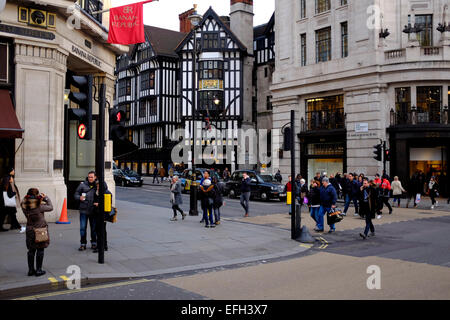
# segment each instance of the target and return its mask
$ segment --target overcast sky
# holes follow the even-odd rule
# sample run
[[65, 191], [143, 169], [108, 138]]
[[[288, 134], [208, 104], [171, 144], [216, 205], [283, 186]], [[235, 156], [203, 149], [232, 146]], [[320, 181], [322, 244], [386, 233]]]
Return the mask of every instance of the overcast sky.
[[[194, 3], [198, 4], [198, 13], [203, 14], [207, 11], [210, 6], [214, 9], [219, 16], [224, 15], [229, 15], [230, 11], [230, 0], [159, 0], [161, 1], [144, 4], [144, 24], [179, 31], [179, 20], [178, 15], [192, 8]], [[267, 23], [274, 11], [275, 4], [275, 0], [254, 0], [254, 26]], [[131, 3], [140, 2], [140, 0], [111, 0], [113, 7], [124, 5]]]

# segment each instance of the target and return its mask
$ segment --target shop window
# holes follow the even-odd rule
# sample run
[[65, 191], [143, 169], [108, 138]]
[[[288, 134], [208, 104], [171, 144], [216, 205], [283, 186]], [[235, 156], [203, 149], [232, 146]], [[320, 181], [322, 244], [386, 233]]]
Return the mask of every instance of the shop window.
[[337, 95], [328, 97], [309, 99], [306, 102], [306, 107], [307, 131], [321, 130], [342, 129], [345, 127], [344, 107], [344, 99], [343, 95]]
[[441, 114], [442, 96], [442, 87], [436, 86], [431, 87], [417, 87], [417, 123], [440, 123]]
[[325, 62], [331, 60], [332, 55], [331, 54], [331, 27], [329, 27], [316, 31], [316, 61], [317, 63], [321, 62]]

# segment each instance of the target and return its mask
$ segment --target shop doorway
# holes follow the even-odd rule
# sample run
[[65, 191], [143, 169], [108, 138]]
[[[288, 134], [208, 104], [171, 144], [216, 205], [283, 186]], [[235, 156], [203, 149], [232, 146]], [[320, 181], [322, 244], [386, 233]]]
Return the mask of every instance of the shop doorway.
[[412, 176], [415, 172], [420, 171], [424, 173], [428, 182], [432, 175], [441, 180], [445, 176], [448, 171], [448, 158], [447, 160], [448, 148], [445, 146], [439, 146], [441, 147], [429, 148], [410, 148], [410, 176]]

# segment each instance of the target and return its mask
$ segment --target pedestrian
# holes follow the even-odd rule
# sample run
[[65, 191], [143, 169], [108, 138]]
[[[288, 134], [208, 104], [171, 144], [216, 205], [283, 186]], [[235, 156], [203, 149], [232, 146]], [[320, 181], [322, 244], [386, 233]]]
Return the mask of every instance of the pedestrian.
[[346, 216], [347, 213], [351, 202], [353, 202], [355, 209], [355, 211], [354, 215], [357, 216], [359, 215], [358, 210], [358, 199], [360, 190], [360, 186], [355, 178], [355, 175], [349, 172], [348, 177], [344, 187], [345, 193], [345, 200], [344, 211], [342, 215]]
[[220, 209], [224, 203], [223, 196], [224, 192], [224, 188], [223, 184], [220, 184], [216, 176], [214, 176], [212, 180], [212, 182], [214, 186], [214, 199], [213, 208], [214, 212], [215, 224], [219, 226], [221, 219]]
[[385, 178], [382, 179], [381, 190], [381, 196], [382, 202], [389, 210], [389, 214], [392, 214], [393, 209], [389, 203], [389, 201], [391, 190], [391, 185], [389, 181], [385, 175]]
[[[11, 168], [8, 175], [3, 178], [1, 185], [1, 195], [0, 220], [0, 231], [6, 231], [9, 229], [4, 229], [3, 225], [5, 217], [9, 216], [10, 224], [10, 230], [18, 230], [22, 233], [25, 232], [25, 227], [21, 226], [17, 219], [16, 212], [17, 214], [17, 204], [19, 204], [21, 200], [19, 191], [15, 183], [15, 169]], [[16, 205], [14, 206], [6, 206], [4, 200], [5, 195], [9, 198], [13, 198]]]
[[241, 186], [241, 190], [240, 203], [243, 208], [244, 208], [245, 212], [244, 218], [249, 216], [249, 204], [251, 192], [251, 180], [247, 173], [245, 172], [244, 171]]
[[[76, 201], [79, 201], [80, 223], [80, 246], [78, 250], [82, 251], [86, 250], [87, 240], [86, 236], [87, 234], [87, 224], [89, 223], [90, 227], [91, 243], [91, 249], [96, 250], [97, 248], [96, 218], [94, 214], [94, 195], [96, 191], [96, 183], [97, 177], [95, 171], [90, 171], [85, 181], [81, 182], [76, 191], [74, 197]], [[105, 190], [108, 189], [105, 182]]]
[[223, 173], [223, 179], [225, 182], [229, 181], [229, 180], [231, 176], [230, 172], [228, 168], [229, 167], [226, 167]]
[[170, 182], [173, 178], [174, 174], [174, 169], [172, 166], [169, 170], [169, 180]]
[[279, 169], [275, 175], [275, 180], [279, 182], [280, 184], [282, 181], [282, 176], [280, 171]]
[[360, 236], [365, 240], [368, 236], [369, 229], [371, 233], [371, 236], [375, 236], [375, 229], [371, 219], [375, 219], [375, 215], [377, 208], [377, 201], [378, 193], [376, 189], [376, 184], [372, 181], [369, 182], [366, 177], [363, 181], [363, 185], [360, 190], [360, 211], [365, 217], [366, 224], [365, 228], [364, 233], [360, 233]]
[[205, 221], [205, 228], [214, 228], [215, 226], [213, 219], [213, 214], [214, 192], [214, 186], [211, 181], [208, 175], [207, 179], [206, 176], [200, 186], [200, 196], [202, 204], [203, 212], [203, 221]]
[[[38, 277], [44, 275], [46, 272], [42, 268], [44, 256], [44, 249], [49, 246], [48, 227], [45, 219], [44, 212], [53, 211], [53, 206], [51, 200], [44, 193], [40, 194], [38, 189], [34, 188], [30, 188], [21, 203], [21, 207], [26, 218], [27, 218], [26, 237], [26, 244], [28, 251], [27, 256], [29, 272], [28, 270], [28, 276], [32, 276], [34, 275]], [[46, 231], [46, 237], [36, 237], [36, 234], [40, 234], [39, 230], [36, 229], [44, 229], [44, 233]], [[35, 255], [36, 257], [36, 270], [35, 267]]]
[[415, 173], [414, 173], [408, 181], [407, 188], [407, 196], [408, 200], [407, 201], [406, 208], [410, 207], [409, 206], [409, 203], [412, 197], [414, 205], [414, 209], [415, 208], [417, 207], [416, 198], [417, 200], [418, 188], [418, 176], [417, 172]]
[[298, 184], [296, 186], [296, 199], [300, 206], [300, 212], [303, 205], [307, 205], [309, 201], [308, 196], [309, 191], [305, 180], [299, 175], [296, 177], [299, 178]]
[[178, 176], [174, 176], [171, 182], [170, 192], [171, 191], [170, 197], [170, 201], [172, 205], [173, 215], [173, 217], [169, 220], [173, 221], [177, 221], [177, 210], [181, 215], [183, 220], [185, 219], [186, 215], [183, 211], [179, 206], [179, 205], [183, 204], [181, 191], [182, 191], [181, 183]]
[[[199, 186], [202, 185], [205, 180], [210, 178], [209, 171], [204, 171], [204, 172], [200, 179]], [[192, 178], [191, 178], [193, 182], [197, 181], [197, 177], [198, 179], [196, 172], [193, 172], [192, 174]], [[202, 212], [205, 210], [204, 203], [203, 201], [200, 201], [201, 205]], [[202, 220], [199, 222], [201, 223], [205, 222], [205, 220], [202, 215]], [[198, 193], [199, 197], [199, 200], [201, 200], [202, 194], [200, 193]]]
[[393, 197], [394, 197], [393, 203], [394, 205], [396, 201], [398, 203], [398, 207], [400, 207], [401, 199], [403, 193], [407, 191], [402, 187], [402, 186], [401, 182], [398, 177], [399, 176], [395, 176], [394, 179], [394, 180], [391, 185]]
[[[324, 232], [324, 215], [330, 213], [332, 209], [336, 208], [337, 195], [336, 191], [333, 186], [329, 183], [329, 179], [327, 177], [323, 177], [322, 182], [322, 186], [320, 189], [320, 206], [318, 218], [317, 228], [313, 230], [320, 232]], [[333, 223], [330, 227], [329, 233], [335, 232], [335, 226]]]
[[159, 185], [159, 179], [158, 174], [159, 172], [157, 167], [156, 166], [153, 172], [153, 185], [155, 182], [155, 178], [156, 180]]
[[[96, 234], [97, 236], [100, 232], [100, 227], [101, 227], [97, 222], [100, 213], [99, 208], [99, 204], [100, 198], [99, 187], [100, 183], [97, 179], [95, 182], [96, 188], [95, 186], [96, 190], [94, 194], [93, 205], [94, 205], [93, 210], [93, 215], [96, 220], [95, 227], [96, 225]], [[103, 225], [103, 237], [104, 251], [108, 251], [107, 234], [106, 228], [107, 222], [105, 218]], [[112, 198], [112, 194], [106, 187], [104, 193], [107, 194], [111, 194], [111, 198]], [[98, 251], [98, 245], [97, 247], [93, 249], [93, 253], [97, 253]], [[106, 218], [106, 212], [104, 212], [105, 216]], [[109, 216], [109, 211], [108, 214]]]
[[166, 172], [164, 167], [161, 167], [160, 170], [161, 183], [164, 182], [166, 176]]
[[436, 207], [434, 206], [438, 206], [438, 201], [436, 201], [436, 197], [439, 197], [439, 187], [437, 182], [434, 176], [432, 176], [428, 184], [428, 192], [432, 202], [431, 210], [432, 208], [432, 210]]
[[312, 179], [308, 199], [310, 207], [310, 215], [312, 218], [316, 223], [315, 229], [317, 229], [318, 225], [317, 225], [319, 220], [318, 218], [320, 206], [320, 182], [316, 180]]

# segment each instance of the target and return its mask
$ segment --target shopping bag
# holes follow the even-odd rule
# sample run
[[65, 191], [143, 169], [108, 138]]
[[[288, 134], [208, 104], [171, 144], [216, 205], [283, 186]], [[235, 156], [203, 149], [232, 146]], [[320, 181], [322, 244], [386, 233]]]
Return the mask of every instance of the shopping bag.
[[416, 195], [416, 203], [419, 204], [421, 200], [421, 195], [422, 194], [418, 193]]
[[12, 198], [10, 198], [8, 196], [7, 191], [3, 191], [4, 205], [6, 207], [16, 207], [16, 199], [14, 195]]

